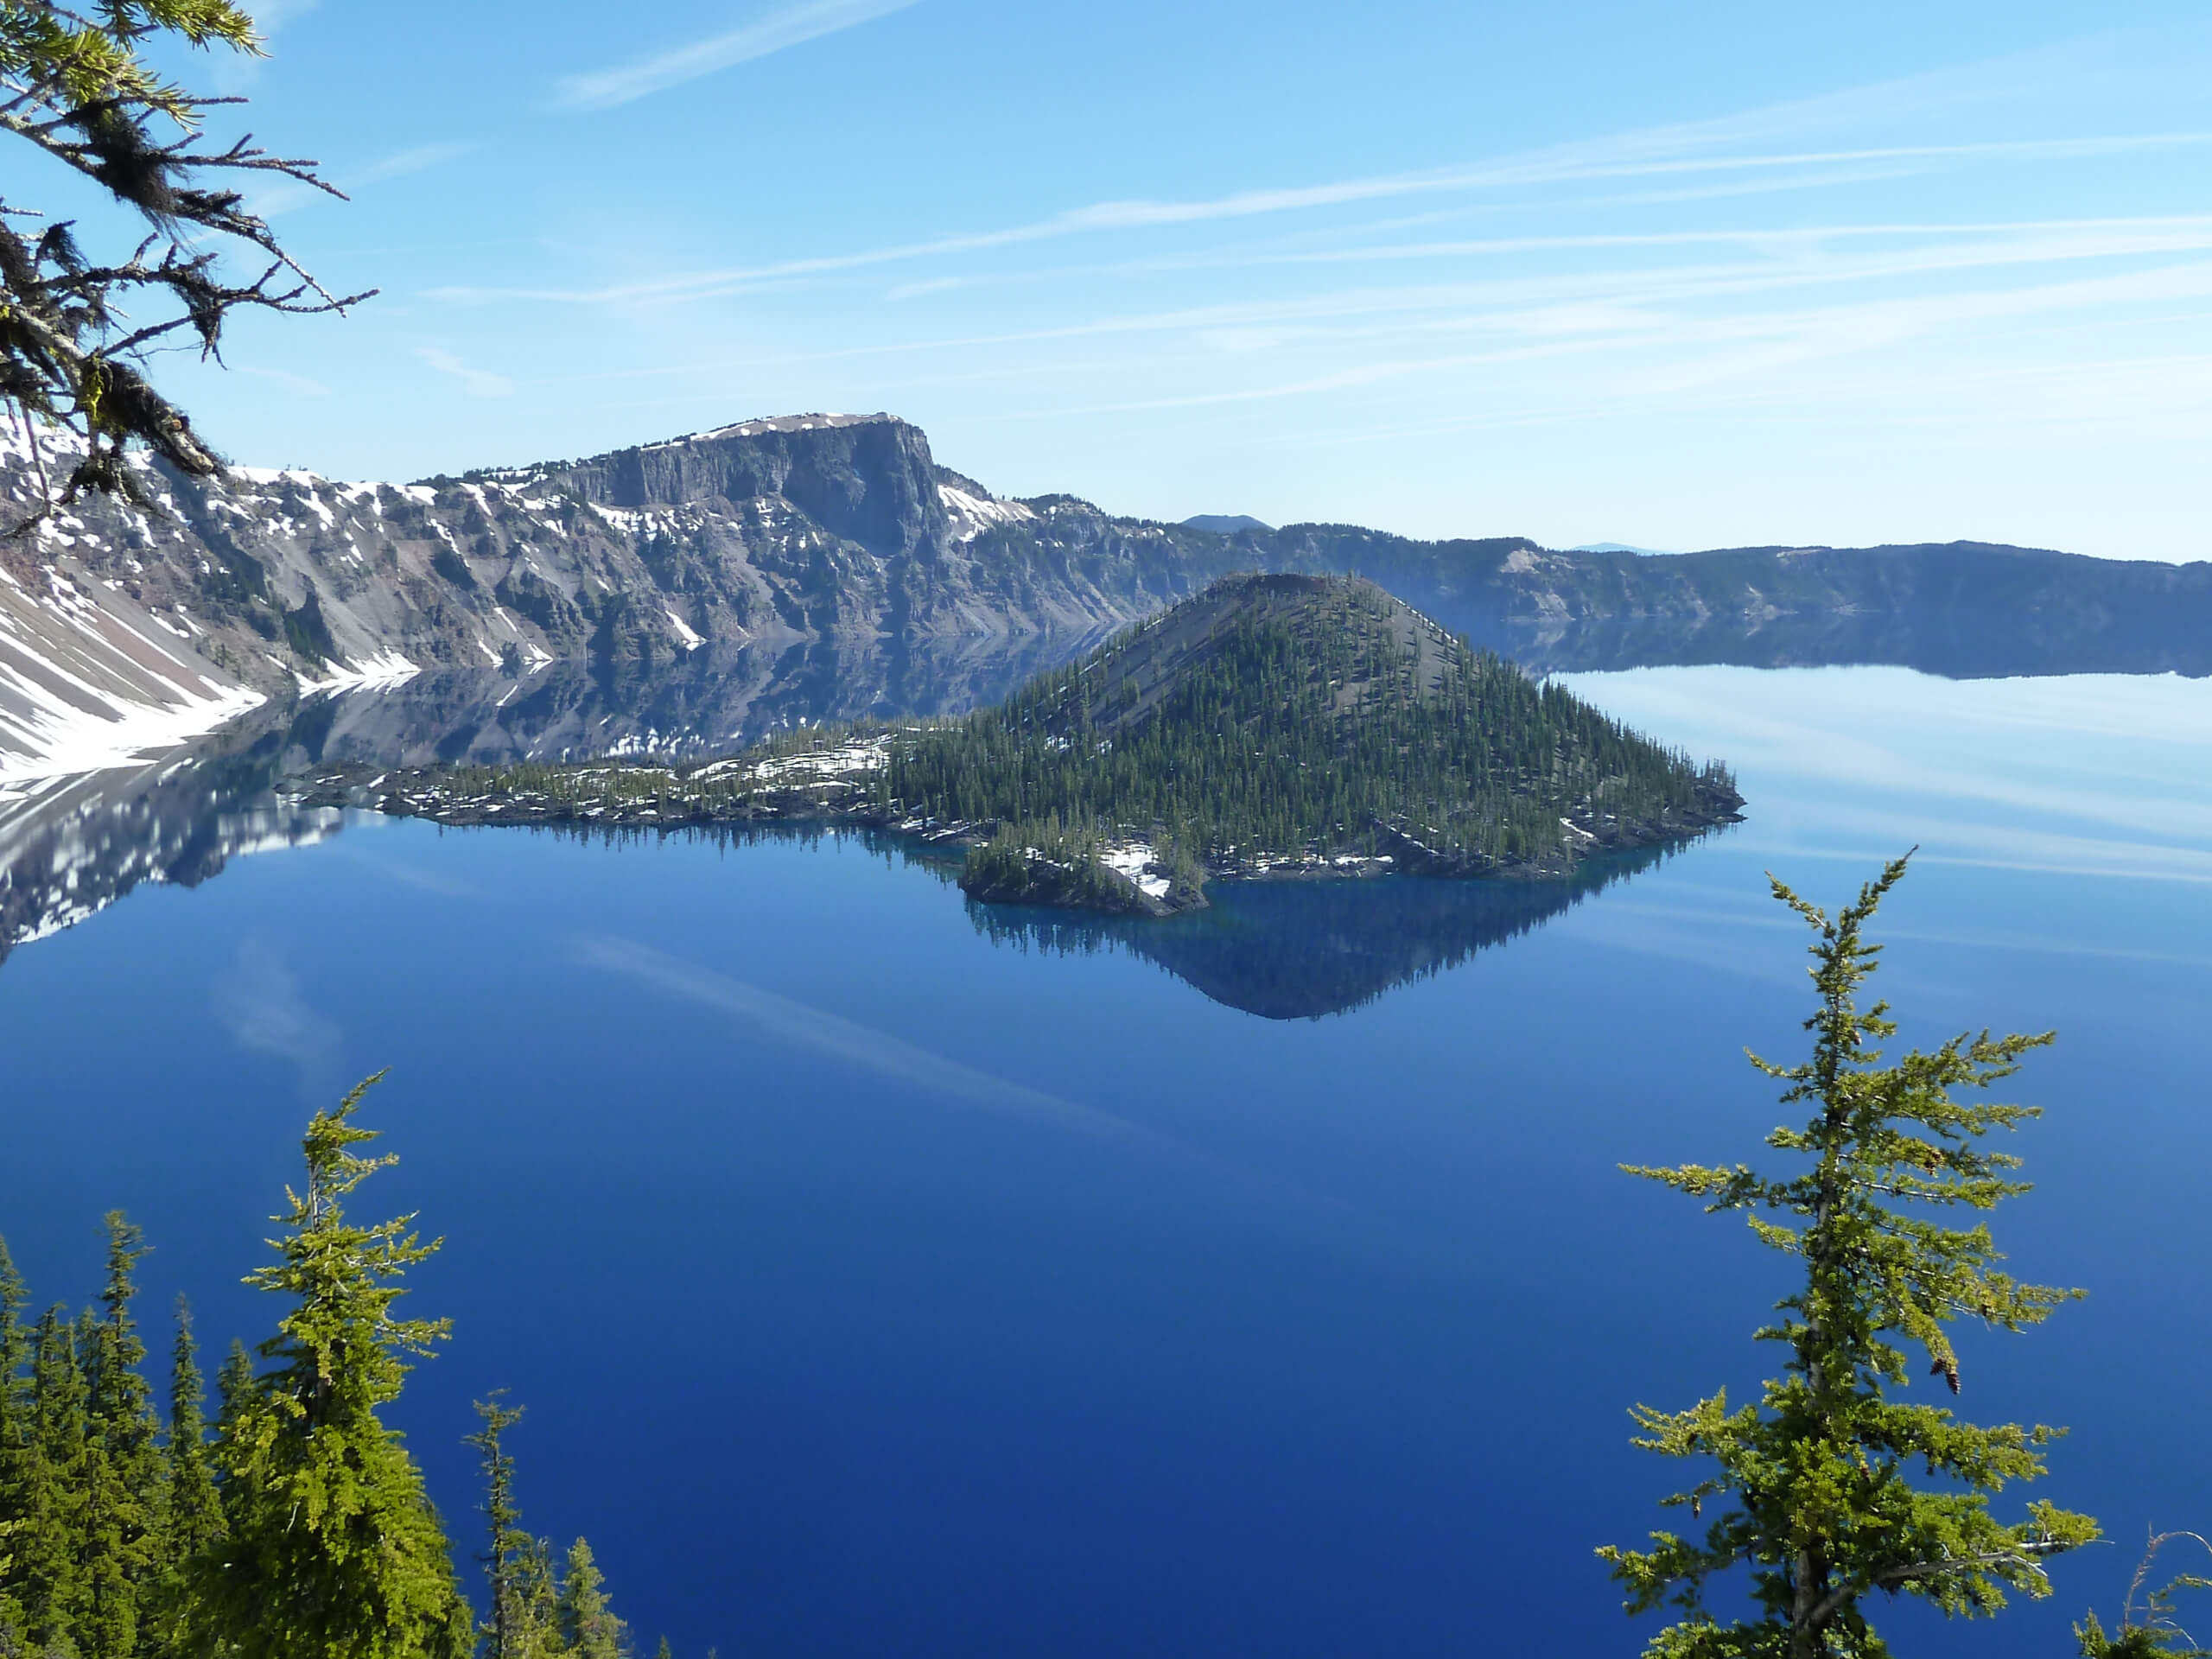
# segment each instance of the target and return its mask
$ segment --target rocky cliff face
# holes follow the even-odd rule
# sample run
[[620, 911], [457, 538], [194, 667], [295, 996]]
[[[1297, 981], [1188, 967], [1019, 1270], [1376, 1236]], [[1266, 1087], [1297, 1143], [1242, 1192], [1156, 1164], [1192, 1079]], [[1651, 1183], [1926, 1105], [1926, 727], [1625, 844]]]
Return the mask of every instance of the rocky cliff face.
[[[937, 467], [919, 430], [887, 416], [813, 416], [756, 422], [590, 459], [394, 486], [244, 469], [201, 482], [142, 464], [139, 475], [152, 510], [102, 499], [79, 504], [0, 549], [0, 773], [82, 757], [95, 736], [109, 749], [207, 728], [261, 696], [435, 669], [486, 668], [523, 678], [555, 663], [588, 663], [602, 674], [652, 674], [702, 650], [783, 652], [800, 645], [901, 655], [998, 641], [1025, 658], [1028, 641], [1065, 636], [1069, 651], [1187, 592], [1189, 550], [1163, 530], [1110, 523], [1087, 508], [1079, 557], [1034, 531], [1056, 512], [996, 499], [978, 484]], [[68, 455], [0, 440], [0, 499], [24, 516]], [[1219, 567], [1222, 550], [1204, 549], [1198, 581]]]
[[[2212, 669], [2212, 565], [2137, 564], [1972, 543], [1865, 550], [1749, 549], [1668, 557], [1548, 550], [1522, 538], [1427, 543], [1345, 525], [1212, 531], [1118, 518], [1067, 495], [1010, 501], [937, 464], [919, 429], [881, 414], [765, 419], [592, 458], [392, 486], [242, 468], [203, 482], [138, 463], [149, 507], [89, 500], [0, 545], [0, 780], [100, 763], [212, 728], [245, 707], [301, 689], [475, 669], [528, 686], [561, 664], [606, 683], [695, 681], [712, 662], [870, 664], [871, 700], [893, 709], [958, 704], [912, 682], [918, 665], [950, 661], [981, 684], [1016, 677], [976, 666], [993, 657], [1043, 667], [1236, 569], [1366, 575], [1444, 623], [1541, 669], [1670, 661], [1891, 661], [1952, 673]], [[0, 517], [25, 518], [71, 457], [0, 422]], [[855, 712], [853, 690], [820, 687], [837, 713]]]

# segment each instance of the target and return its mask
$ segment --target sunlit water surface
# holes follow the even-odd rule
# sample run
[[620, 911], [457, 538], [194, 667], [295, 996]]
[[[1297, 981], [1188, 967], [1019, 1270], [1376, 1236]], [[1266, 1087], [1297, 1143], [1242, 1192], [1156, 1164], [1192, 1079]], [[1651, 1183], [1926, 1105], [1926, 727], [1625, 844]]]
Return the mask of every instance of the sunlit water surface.
[[[1750, 821], [1520, 931], [1493, 929], [1341, 1014], [1272, 1020], [1231, 1007], [1106, 936], [1070, 952], [1017, 915], [988, 935], [941, 879], [855, 841], [621, 844], [357, 819], [321, 845], [242, 860], [197, 891], [149, 888], [0, 967], [5, 1111], [0, 1223], [40, 1295], [82, 1301], [97, 1284], [99, 1212], [122, 1205], [149, 1230], [148, 1317], [186, 1291], [210, 1343], [264, 1332], [272, 1313], [237, 1281], [258, 1259], [308, 1111], [373, 1067], [392, 1068], [365, 1113], [405, 1161], [360, 1195], [369, 1211], [415, 1210], [448, 1243], [410, 1300], [457, 1327], [397, 1412], [454, 1529], [474, 1547], [468, 1402], [505, 1386], [530, 1409], [515, 1437], [527, 1523], [561, 1538], [588, 1532], [640, 1636], [698, 1654], [1630, 1655], [1642, 1645], [1591, 1551], [1640, 1537], [1678, 1470], [1628, 1447], [1627, 1406], [1748, 1388], [1768, 1359], [1747, 1338], [1783, 1280], [1741, 1227], [1617, 1173], [1618, 1162], [1751, 1158], [1778, 1112], [1740, 1049], [1794, 1054], [1806, 1005], [1802, 932], [1764, 893], [1770, 868], [1826, 904], [1916, 842], [1916, 868], [1885, 911], [1884, 988], [1919, 1041], [1982, 1024], [2061, 1032], [2016, 1090], [2050, 1114], [2018, 1140], [2038, 1189], [1996, 1218], [2018, 1272], [2092, 1291], [2030, 1337], [1963, 1333], [1965, 1410], [2073, 1425], [2044, 1491], [2100, 1516], [2123, 1542], [2059, 1563], [2055, 1601], [1940, 1640], [1948, 1656], [2066, 1652], [2064, 1621], [2119, 1603], [2145, 1526], [2209, 1526], [2207, 1091], [2212, 1051], [2212, 685], [2167, 678], [1947, 683], [1889, 670], [1666, 670], [1580, 677], [1577, 690], [1656, 735], [1738, 766]], [[1356, 945], [1385, 960], [1408, 913], [1384, 887], [1370, 940], [1334, 889], [1226, 895], [1217, 920], [1292, 963]], [[1929, 1622], [1905, 1613], [1900, 1651], [1936, 1651]]]

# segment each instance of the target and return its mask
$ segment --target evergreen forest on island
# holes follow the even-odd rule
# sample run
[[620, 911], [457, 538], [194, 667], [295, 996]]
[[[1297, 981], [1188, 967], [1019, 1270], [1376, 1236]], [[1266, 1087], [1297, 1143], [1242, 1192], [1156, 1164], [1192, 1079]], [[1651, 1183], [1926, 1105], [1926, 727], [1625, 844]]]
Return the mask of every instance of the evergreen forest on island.
[[933, 818], [1032, 826], [1091, 825], [1163, 837], [1209, 866], [1274, 858], [1425, 855], [1475, 870], [1522, 861], [1564, 868], [1578, 829], [1586, 839], [1625, 826], [1703, 821], [1734, 792], [1728, 771], [1650, 742], [1554, 683], [1537, 683], [1515, 665], [1444, 632], [1370, 583], [1346, 579], [1230, 577], [1061, 669], [1038, 676], [1001, 705], [918, 734], [893, 737], [878, 786], [885, 800]]
[[952, 718], [813, 727], [779, 734], [736, 756], [687, 765], [642, 760], [376, 770], [350, 793], [323, 780], [324, 798], [452, 823], [543, 823], [672, 830], [723, 823], [828, 818], [968, 839], [970, 892], [1034, 891], [1049, 868], [1058, 903], [1123, 909], [1135, 889], [1102, 855], [1141, 842], [1181, 903], [1193, 901], [1209, 874], [1254, 874], [1288, 867], [1456, 876], [1567, 876], [1589, 853], [1685, 840], [1734, 818], [1742, 802], [1727, 766], [1656, 744], [1576, 696], [1439, 627], [1373, 584], [1351, 577], [1226, 576], [1065, 666], [1034, 677], [999, 705]]

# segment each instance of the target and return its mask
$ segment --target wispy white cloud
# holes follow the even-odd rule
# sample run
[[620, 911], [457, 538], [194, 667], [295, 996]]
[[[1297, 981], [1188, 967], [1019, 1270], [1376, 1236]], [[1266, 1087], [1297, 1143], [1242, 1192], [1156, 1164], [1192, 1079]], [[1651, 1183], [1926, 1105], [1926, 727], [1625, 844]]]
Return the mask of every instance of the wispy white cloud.
[[614, 107], [906, 9], [917, 0], [802, 0], [761, 14], [737, 29], [617, 67], [570, 76], [559, 84], [560, 102], [579, 110]]
[[1097, 1138], [1145, 1146], [1175, 1145], [1128, 1121], [944, 1058], [876, 1029], [688, 963], [647, 946], [620, 938], [596, 938], [582, 943], [578, 957], [584, 964], [645, 982], [657, 989], [734, 1015], [779, 1039], [938, 1095]]
[[231, 974], [215, 988], [215, 1010], [236, 1042], [249, 1051], [273, 1055], [297, 1067], [303, 1090], [312, 1090], [327, 1080], [339, 1057], [343, 1035], [337, 1025], [306, 1004], [296, 979], [277, 949], [258, 939], [245, 944]]
[[[440, 143], [414, 147], [365, 164], [357, 168], [324, 174], [338, 188], [350, 194], [366, 187], [423, 172], [473, 153], [478, 147], [471, 143]], [[307, 206], [334, 200], [328, 193], [298, 181], [281, 180], [256, 193], [249, 200], [249, 209], [264, 219], [277, 218]]]
[[342, 182], [348, 189], [423, 172], [470, 155], [478, 148], [474, 143], [441, 143], [414, 147], [373, 162], [346, 175]]
[[1610, 143], [1564, 147], [1459, 168], [1375, 177], [1305, 187], [1255, 190], [1186, 201], [1122, 200], [1096, 203], [1001, 230], [953, 235], [839, 254], [722, 269], [589, 289], [442, 287], [430, 291], [433, 297], [464, 303], [515, 302], [630, 305], [718, 298], [766, 281], [845, 271], [922, 258], [984, 251], [1087, 233], [1167, 227], [1316, 209], [1421, 194], [1641, 176], [1789, 168], [1872, 159], [1925, 164], [1996, 160], [2046, 161], [2212, 144], [2212, 133], [2182, 133], [1696, 156], [1654, 156], [1648, 134], [1628, 134]]
[[511, 396], [515, 389], [513, 382], [505, 376], [474, 367], [443, 349], [428, 346], [416, 347], [414, 354], [433, 370], [458, 380], [470, 396], [488, 398]]
[[931, 1096], [1116, 1147], [1122, 1151], [1230, 1181], [1256, 1194], [1348, 1215], [1343, 1205], [1314, 1198], [1294, 1187], [1126, 1118], [948, 1058], [874, 1027], [836, 1015], [625, 938], [600, 937], [581, 942], [577, 957], [584, 964], [641, 982], [663, 993], [734, 1016], [769, 1037]]
[[265, 38], [275, 35], [296, 18], [318, 9], [321, 0], [258, 0], [251, 9], [256, 30]]
[[251, 365], [236, 365], [236, 372], [252, 378], [266, 380], [305, 395], [321, 397], [330, 395], [332, 390], [328, 385], [308, 377], [281, 370]]
[[[214, 55], [208, 70], [213, 92], [224, 96], [239, 96], [257, 86], [269, 65], [268, 56], [240, 52], [221, 51]], [[295, 20], [318, 9], [321, 0], [257, 0], [250, 9], [256, 35], [264, 43], [269, 42]]]

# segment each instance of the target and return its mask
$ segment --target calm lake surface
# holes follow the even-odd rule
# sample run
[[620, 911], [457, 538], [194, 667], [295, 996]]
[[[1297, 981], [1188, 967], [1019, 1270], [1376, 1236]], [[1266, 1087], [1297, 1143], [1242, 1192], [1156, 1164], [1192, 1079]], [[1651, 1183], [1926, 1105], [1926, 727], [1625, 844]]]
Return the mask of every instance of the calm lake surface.
[[120, 1205], [149, 1230], [147, 1319], [187, 1292], [211, 1349], [270, 1319], [238, 1279], [257, 1262], [308, 1112], [373, 1068], [392, 1068], [363, 1114], [405, 1161], [361, 1193], [365, 1213], [415, 1209], [447, 1249], [417, 1276], [415, 1312], [454, 1319], [456, 1338], [416, 1375], [398, 1415], [463, 1548], [475, 1547], [469, 1401], [505, 1386], [530, 1409], [515, 1440], [527, 1525], [592, 1539], [645, 1649], [664, 1631], [683, 1659], [704, 1654], [1630, 1655], [1642, 1644], [1591, 1551], [1643, 1536], [1681, 1469], [1629, 1448], [1627, 1406], [1746, 1390], [1766, 1366], [1748, 1339], [1783, 1277], [1741, 1226], [1617, 1173], [1618, 1162], [1753, 1160], [1778, 1110], [1741, 1048], [1794, 1058], [1807, 1005], [1802, 931], [1764, 894], [1764, 868], [1834, 906], [1891, 853], [1922, 850], [1885, 913], [1884, 988], [1921, 1043], [1971, 1026], [2060, 1030], [2012, 1091], [2050, 1112], [2017, 1141], [2038, 1188], [1996, 1217], [2017, 1271], [2093, 1293], [2028, 1337], [1961, 1332], [1966, 1411], [2073, 1425], [2041, 1493], [2098, 1515], [2121, 1543], [2060, 1561], [2056, 1600], [1942, 1636], [1907, 1610], [1893, 1626], [1900, 1652], [2058, 1654], [2085, 1606], [2116, 1613], [2145, 1527], [2212, 1527], [2206, 1358], [2211, 1352], [2212, 684], [2165, 677], [1944, 682], [1891, 669], [1664, 669], [1576, 677], [1576, 690], [1659, 738], [1736, 765], [1750, 821], [1688, 850], [1541, 902], [1381, 885], [1223, 891], [1217, 912], [1152, 939], [1016, 912], [982, 917], [929, 868], [858, 839], [603, 843], [355, 817], [321, 842], [238, 860], [196, 890], [151, 886], [0, 964], [0, 1223], [40, 1299], [86, 1300], [98, 1284], [100, 1212]]

